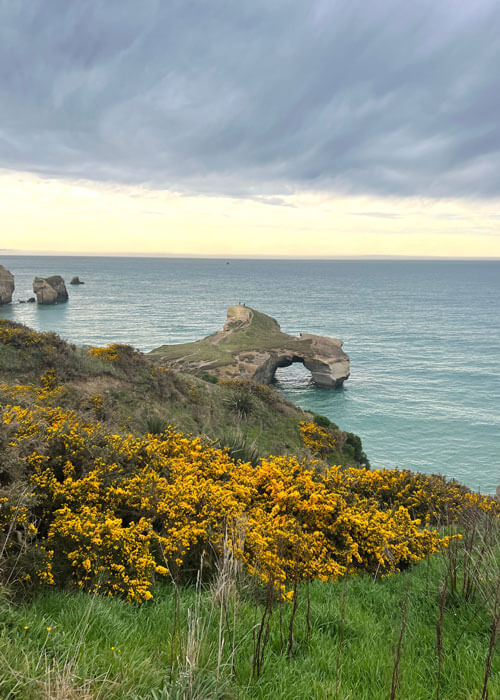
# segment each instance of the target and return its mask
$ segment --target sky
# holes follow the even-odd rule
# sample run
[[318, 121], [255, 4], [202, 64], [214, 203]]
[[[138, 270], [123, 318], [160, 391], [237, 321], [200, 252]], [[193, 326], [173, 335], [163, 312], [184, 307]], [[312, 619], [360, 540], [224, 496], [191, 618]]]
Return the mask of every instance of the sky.
[[338, 257], [375, 256], [500, 257], [500, 4], [498, 0], [397, 2], [389, 0], [251, 0], [132, 0], [0, 0], [0, 251], [99, 254]]

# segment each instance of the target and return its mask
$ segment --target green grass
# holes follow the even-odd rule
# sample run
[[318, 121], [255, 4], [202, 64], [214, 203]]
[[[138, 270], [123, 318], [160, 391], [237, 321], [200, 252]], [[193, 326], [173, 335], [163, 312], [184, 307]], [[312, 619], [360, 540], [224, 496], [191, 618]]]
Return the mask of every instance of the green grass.
[[226, 363], [232, 361], [232, 353], [228, 350], [223, 349], [218, 346], [212, 344], [208, 339], [182, 344], [161, 346], [150, 353], [151, 356], [170, 361], [182, 358], [191, 361], [202, 361], [207, 363], [207, 367], [211, 367], [216, 363]]
[[[3, 700], [44, 698], [48, 680], [66, 685], [65, 693], [57, 698], [85, 697], [117, 699], [204, 698], [323, 700], [336, 697], [336, 663], [339, 646], [340, 606], [343, 583], [326, 584], [318, 582], [311, 586], [311, 636], [307, 639], [303, 596], [297, 619], [292, 658], [281, 652], [278, 608], [274, 612], [262, 676], [257, 680], [251, 677], [252, 631], [262, 611], [251, 591], [241, 592], [228, 618], [236, 649], [233, 675], [230, 661], [231, 643], [225, 627], [221, 664], [217, 663], [219, 609], [207, 590], [198, 597], [194, 587], [180, 589], [181, 644], [175, 641], [174, 655], [181, 667], [170, 682], [171, 647], [176, 597], [172, 586], [162, 585], [155, 600], [141, 606], [80, 594], [45, 592], [31, 602], [14, 605], [3, 601], [0, 620], [0, 696]], [[401, 682], [398, 699], [425, 700], [435, 697], [437, 663], [436, 656], [436, 624], [439, 614], [439, 590], [443, 573], [443, 558], [437, 556], [410, 571], [382, 581], [363, 577], [347, 580], [345, 588], [345, 613], [339, 669], [339, 699], [384, 700], [390, 697], [394, 655], [401, 619], [401, 606], [405, 589], [409, 585], [407, 624], [401, 659]], [[489, 639], [490, 618], [478, 599], [467, 603], [458, 596], [447, 600], [444, 624], [444, 656], [441, 687], [441, 700], [470, 700], [480, 698]], [[191, 667], [185, 662], [187, 612], [195, 613], [199, 605], [200, 620], [195, 637], [199, 642], [199, 661]], [[490, 699], [500, 696], [500, 663], [496, 656], [489, 685]], [[290, 605], [283, 612], [286, 627]], [[72, 696], [72, 688], [81, 692]]]
[[[214, 336], [209, 336], [196, 342], [174, 345], [165, 345], [155, 349], [150, 354], [154, 357], [167, 361], [182, 360], [187, 366], [196, 363], [203, 363], [203, 370], [212, 369], [232, 363], [235, 355], [245, 352], [252, 353], [280, 348], [286, 348], [290, 343], [290, 336], [281, 332], [275, 320], [265, 314], [252, 310], [253, 316], [250, 325], [241, 327], [236, 323], [231, 333], [214, 343]], [[309, 352], [311, 345], [311, 340], [299, 340], [293, 337], [293, 346], [299, 352]]]

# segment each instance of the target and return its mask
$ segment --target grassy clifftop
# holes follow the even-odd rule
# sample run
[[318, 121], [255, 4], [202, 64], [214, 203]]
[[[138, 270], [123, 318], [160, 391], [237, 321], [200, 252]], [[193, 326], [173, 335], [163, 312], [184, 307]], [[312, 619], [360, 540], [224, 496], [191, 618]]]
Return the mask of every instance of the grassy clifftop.
[[[224, 330], [197, 341], [191, 343], [172, 345], [163, 345], [151, 352], [151, 356], [156, 356], [165, 360], [174, 360], [182, 358], [189, 358], [190, 362], [207, 362], [207, 369], [224, 364], [232, 360], [233, 355], [246, 351], [251, 352], [260, 352], [285, 347], [289, 344], [292, 337], [282, 332], [278, 323], [271, 317], [248, 307], [231, 307], [244, 310], [240, 317], [236, 315], [228, 319]], [[293, 338], [294, 344], [298, 350], [309, 351], [311, 344], [311, 340], [300, 340]]]
[[[41, 386], [41, 377], [52, 369], [60, 389], [56, 402], [63, 407], [76, 410], [81, 416], [101, 421], [111, 432], [160, 433], [169, 424], [184, 432], [203, 436], [228, 447], [236, 458], [256, 460], [259, 456], [289, 454], [304, 456], [310, 455], [301, 438], [298, 426], [299, 421], [315, 419], [313, 415], [302, 410], [284, 399], [277, 390], [246, 381], [210, 382], [191, 374], [166, 368], [156, 356], [145, 355], [127, 346], [114, 346], [110, 349], [92, 349], [67, 343], [53, 333], [39, 333], [19, 324], [0, 319], [0, 382], [6, 386], [23, 385]], [[358, 438], [331, 426], [338, 447], [331, 453], [331, 461], [355, 465], [366, 461]], [[262, 326], [262, 332], [268, 332], [270, 318], [257, 312], [257, 323]]]

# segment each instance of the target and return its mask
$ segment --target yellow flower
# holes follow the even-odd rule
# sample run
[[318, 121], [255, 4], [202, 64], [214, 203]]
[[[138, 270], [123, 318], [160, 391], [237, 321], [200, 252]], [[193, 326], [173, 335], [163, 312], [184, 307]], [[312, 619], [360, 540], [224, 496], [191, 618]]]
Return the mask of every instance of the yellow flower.
[[[360, 571], [386, 576], [428, 556], [451, 542], [428, 527], [448, 515], [452, 521], [468, 509], [499, 515], [498, 502], [438, 477], [397, 470], [331, 467], [290, 456], [264, 458], [256, 466], [234, 461], [226, 449], [218, 449], [168, 426], [161, 435], [109, 434], [101, 424], [82, 420], [76, 412], [48, 404], [28, 387], [29, 408], [16, 404], [26, 396], [17, 390], [11, 405], [0, 407], [0, 427], [6, 432], [7, 457], [21, 461], [30, 477], [31, 491], [21, 504], [4, 496], [0, 499], [0, 531], [8, 531], [13, 521], [17, 530], [29, 533], [28, 546], [36, 548], [40, 564], [35, 576], [46, 585], [67, 585], [70, 579], [77, 588], [139, 603], [152, 599], [155, 576], [181, 573], [195, 550], [223, 552], [226, 546], [257, 580], [271, 587], [282, 600], [294, 600], [290, 588], [303, 581], [328, 581]], [[314, 424], [302, 423], [300, 428], [307, 446], [319, 456], [330, 454], [336, 445], [334, 435]], [[7, 547], [17, 546], [12, 537]], [[54, 383], [46, 374], [45, 384]], [[109, 352], [98, 350], [97, 357]]]

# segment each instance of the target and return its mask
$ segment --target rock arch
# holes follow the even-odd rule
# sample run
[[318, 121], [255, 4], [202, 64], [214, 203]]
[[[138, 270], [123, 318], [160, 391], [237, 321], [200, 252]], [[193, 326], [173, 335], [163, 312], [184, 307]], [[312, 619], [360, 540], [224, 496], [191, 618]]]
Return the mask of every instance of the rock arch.
[[309, 347], [299, 352], [296, 348], [286, 348], [269, 351], [269, 357], [254, 372], [252, 379], [259, 383], [270, 384], [274, 378], [276, 369], [290, 366], [295, 363], [301, 363], [311, 374], [312, 382], [324, 388], [338, 388], [350, 375], [349, 358], [342, 350], [342, 345], [341, 341], [323, 336], [317, 336], [310, 334], [302, 334], [300, 340], [309, 342]]
[[342, 341], [329, 337], [303, 333], [298, 337], [283, 333], [275, 319], [244, 305], [230, 306], [227, 312], [227, 320], [223, 330], [196, 342], [174, 346], [163, 346], [153, 351], [152, 355], [175, 368], [202, 374], [207, 372], [221, 379], [247, 379], [264, 384], [270, 384], [278, 367], [285, 367], [299, 361], [311, 372], [312, 380], [319, 386], [332, 389], [341, 385], [349, 377], [350, 369], [349, 357], [342, 349]]

